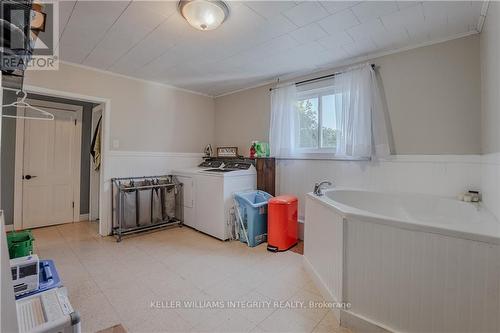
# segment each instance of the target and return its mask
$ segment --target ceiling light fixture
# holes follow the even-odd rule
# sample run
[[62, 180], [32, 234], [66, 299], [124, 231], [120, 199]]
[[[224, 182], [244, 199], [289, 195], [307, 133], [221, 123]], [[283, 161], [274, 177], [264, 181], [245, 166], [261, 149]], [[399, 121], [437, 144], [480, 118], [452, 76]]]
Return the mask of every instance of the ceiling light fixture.
[[46, 20], [47, 14], [43, 12], [43, 5], [38, 3], [33, 3], [32, 5], [31, 16], [30, 29], [37, 34], [40, 32], [45, 32]]
[[199, 30], [203, 31], [216, 29], [218, 27], [226, 20], [229, 15], [229, 9], [227, 5], [224, 1], [196, 0], [185, 1], [181, 0], [178, 5], [179, 10], [181, 14], [187, 21], [190, 25]]

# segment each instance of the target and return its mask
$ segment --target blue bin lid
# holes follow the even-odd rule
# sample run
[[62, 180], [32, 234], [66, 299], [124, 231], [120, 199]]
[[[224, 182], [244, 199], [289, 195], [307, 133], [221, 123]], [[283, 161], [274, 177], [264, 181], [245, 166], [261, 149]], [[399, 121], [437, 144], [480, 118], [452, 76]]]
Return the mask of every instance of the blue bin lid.
[[268, 193], [263, 191], [258, 190], [256, 191], [238, 192], [234, 194], [234, 197], [240, 202], [242, 202], [250, 206], [255, 208], [267, 205], [268, 202], [273, 196]]

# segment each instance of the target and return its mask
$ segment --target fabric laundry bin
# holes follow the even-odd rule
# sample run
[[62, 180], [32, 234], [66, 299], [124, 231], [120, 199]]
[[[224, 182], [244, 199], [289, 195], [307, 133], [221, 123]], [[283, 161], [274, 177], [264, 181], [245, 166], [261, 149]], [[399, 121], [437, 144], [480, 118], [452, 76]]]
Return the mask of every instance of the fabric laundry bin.
[[136, 207], [137, 203], [137, 191], [133, 187], [135, 186], [134, 182], [131, 182], [124, 184], [122, 184], [124, 188], [121, 199], [117, 193], [117, 201], [122, 200], [122, 212], [117, 212], [116, 217], [118, 214], [122, 215], [121, 227], [125, 229], [137, 227], [137, 211]]
[[236, 202], [236, 213], [240, 228], [239, 237], [240, 241], [248, 244], [248, 246], [253, 247], [267, 241], [267, 205], [269, 200], [273, 196], [263, 191], [249, 191], [247, 192], [239, 192], [234, 194], [234, 198]]
[[[153, 191], [150, 187], [145, 189], [141, 189], [137, 190], [136, 202], [137, 216], [137, 222], [139, 226], [143, 226], [148, 225], [152, 223], [152, 201]], [[152, 184], [150, 180], [146, 180], [142, 181], [135, 182], [137, 186], [151, 186]]]
[[268, 205], [268, 244], [267, 249], [272, 252], [285, 251], [296, 245], [298, 241], [298, 201], [297, 197], [290, 195], [282, 195], [270, 199]]
[[177, 217], [176, 210], [176, 191], [175, 187], [168, 187], [166, 188], [162, 188], [162, 212], [163, 220], [169, 220]]

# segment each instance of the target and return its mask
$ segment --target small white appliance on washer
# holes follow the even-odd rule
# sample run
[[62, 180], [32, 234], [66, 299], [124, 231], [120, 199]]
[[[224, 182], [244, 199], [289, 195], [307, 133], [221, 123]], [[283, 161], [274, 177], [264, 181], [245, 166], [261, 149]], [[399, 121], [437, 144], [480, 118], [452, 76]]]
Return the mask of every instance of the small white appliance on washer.
[[227, 240], [229, 237], [229, 226], [231, 222], [231, 209], [233, 206], [233, 193], [238, 192], [256, 189], [256, 170], [252, 163], [246, 161], [236, 160], [207, 160], [202, 163], [196, 168], [180, 170], [174, 170], [173, 173], [179, 181], [183, 183], [183, 206], [184, 224], [222, 240]]

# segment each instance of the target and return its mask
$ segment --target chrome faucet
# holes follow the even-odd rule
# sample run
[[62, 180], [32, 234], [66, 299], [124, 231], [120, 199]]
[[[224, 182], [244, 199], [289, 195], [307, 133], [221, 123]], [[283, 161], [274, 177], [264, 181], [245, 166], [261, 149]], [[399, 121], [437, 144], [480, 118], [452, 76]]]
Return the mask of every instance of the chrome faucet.
[[313, 193], [317, 196], [322, 196], [323, 194], [322, 190], [324, 185], [332, 186], [332, 183], [328, 181], [321, 181], [323, 182], [317, 183], [315, 184]]

